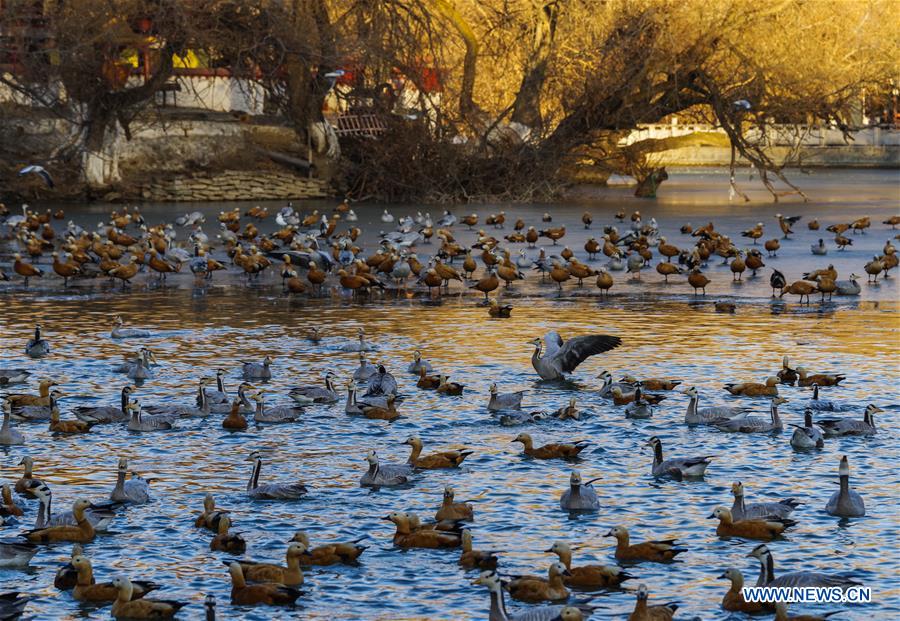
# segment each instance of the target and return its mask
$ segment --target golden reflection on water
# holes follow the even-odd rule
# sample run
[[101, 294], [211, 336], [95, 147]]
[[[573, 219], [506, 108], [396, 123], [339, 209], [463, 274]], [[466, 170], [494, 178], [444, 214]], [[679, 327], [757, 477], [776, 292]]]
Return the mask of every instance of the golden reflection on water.
[[[744, 480], [750, 500], [795, 495], [806, 503], [794, 516], [800, 524], [772, 546], [778, 569], [855, 570], [875, 591], [878, 609], [850, 609], [844, 618], [900, 614], [894, 578], [898, 562], [883, 553], [884, 540], [896, 539], [898, 473], [896, 467], [898, 303], [838, 303], [826, 308], [743, 303], [735, 315], [714, 313], [712, 303], [644, 298], [635, 301], [538, 298], [515, 300], [512, 319], [492, 321], [472, 297], [447, 296], [434, 305], [417, 298], [360, 305], [334, 299], [297, 301], [282, 297], [276, 288], [235, 289], [214, 286], [203, 292], [177, 288], [102, 296], [27, 294], [0, 296], [2, 366], [25, 366], [37, 376], [62, 377], [63, 410], [89, 402], [113, 402], [126, 379], [109, 369], [125, 354], [146, 344], [156, 352], [161, 367], [136, 393], [144, 403], [192, 401], [198, 377], [211, 377], [218, 366], [228, 370], [227, 387], [237, 388], [239, 361], [274, 356], [273, 379], [265, 388], [268, 403], [285, 402], [291, 385], [320, 383], [327, 369], [349, 378], [358, 363], [356, 354], [335, 351], [362, 327], [379, 349], [368, 358], [393, 370], [407, 399], [399, 406], [405, 417], [392, 424], [346, 417], [342, 405], [308, 407], [301, 424], [255, 428], [234, 435], [221, 429], [218, 418], [179, 421], [176, 433], [131, 435], [114, 426], [97, 427], [87, 438], [51, 438], [42, 424], [20, 425], [29, 445], [4, 450], [3, 479], [18, 478], [17, 463], [26, 452], [35, 458], [35, 474], [51, 483], [59, 511], [81, 494], [100, 499], [113, 487], [117, 455], [129, 455], [134, 470], [153, 477], [154, 504], [127, 510], [114, 523], [116, 533], [87, 546], [99, 576], [121, 571], [165, 584], [164, 596], [191, 600], [197, 617], [204, 593], [216, 593], [223, 616], [229, 616], [227, 573], [191, 522], [207, 489], [235, 514], [236, 528], [248, 538], [248, 558], [282, 559], [285, 542], [296, 528], [306, 528], [318, 542], [369, 537], [362, 567], [309, 571], [301, 608], [282, 618], [453, 619], [485, 617], [487, 594], [455, 566], [456, 552], [392, 550], [390, 526], [380, 518], [392, 510], [412, 510], [428, 518], [440, 502], [442, 485], [452, 482], [459, 499], [476, 499], [475, 547], [503, 550], [502, 572], [544, 574], [551, 558], [542, 552], [556, 538], [581, 545], [575, 563], [611, 562], [612, 541], [601, 536], [614, 524], [628, 525], [635, 540], [677, 536], [692, 550], [677, 565], [635, 568], [656, 601], [680, 600], [686, 615], [717, 616], [726, 585], [714, 578], [729, 564], [741, 568], [750, 583], [758, 568], [746, 555], [753, 543], [717, 539], [706, 515], [718, 504], [730, 505], [730, 482]], [[759, 381], [778, 370], [783, 354], [815, 371], [840, 371], [848, 376], [847, 384], [822, 396], [853, 404], [856, 417], [870, 400], [884, 407], [876, 438], [831, 440], [820, 454], [793, 453], [789, 435], [742, 437], [683, 427], [684, 396], [672, 392], [650, 421], [632, 421], [593, 392], [599, 371], [681, 379], [700, 388], [704, 403], [743, 402], [764, 415], [766, 401], [732, 399], [720, 387], [727, 381]], [[529, 428], [537, 443], [585, 438], [593, 442], [577, 465], [587, 478], [603, 477], [597, 484], [603, 508], [599, 514], [570, 519], [557, 506], [573, 464], [525, 460], [511, 440], [521, 429], [499, 427], [486, 413], [487, 389], [494, 380], [505, 390], [527, 389], [526, 409], [555, 410], [575, 394], [586, 417], [576, 422], [547, 421]], [[428, 450], [464, 446], [476, 451], [459, 472], [421, 473], [409, 489], [373, 492], [358, 488], [366, 451], [375, 447], [384, 461], [403, 462], [408, 454], [403, 439], [419, 432]], [[567, 385], [540, 385], [530, 367], [531, 339], [552, 328], [567, 336], [601, 331], [623, 337], [623, 347], [586, 361]], [[42, 596], [30, 606], [42, 617], [74, 614], [74, 603], [46, 587], [68, 547], [56, 546], [37, 555], [33, 574], [0, 570], [5, 583]], [[667, 455], [717, 454], [704, 482], [655, 482], [649, 475], [650, 452], [640, 448], [650, 434], [662, 437]], [[243, 459], [254, 448], [266, 454], [261, 481], [302, 479], [314, 489], [302, 503], [248, 503], [243, 496], [250, 465]], [[870, 515], [845, 527], [823, 512], [840, 455], [850, 455], [854, 486], [864, 495]], [[405, 369], [414, 349], [467, 388], [462, 399], [418, 391]], [[42, 361], [25, 360], [21, 351], [35, 322], [41, 322], [54, 350]], [[148, 340], [109, 340], [110, 318], [116, 314], [154, 333]], [[809, 391], [786, 387], [785, 422], [799, 422]], [[609, 614], [627, 614], [635, 601], [629, 592], [601, 597]], [[321, 326], [325, 339], [316, 345], [305, 338], [308, 327]], [[246, 618], [270, 618], [269, 610], [246, 611]]]

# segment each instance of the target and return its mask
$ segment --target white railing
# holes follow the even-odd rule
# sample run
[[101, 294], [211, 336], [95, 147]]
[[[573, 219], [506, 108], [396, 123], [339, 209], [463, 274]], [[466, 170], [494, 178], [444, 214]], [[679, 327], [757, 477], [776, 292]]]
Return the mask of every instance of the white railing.
[[[868, 147], [900, 146], [900, 129], [893, 127], [872, 126], [861, 128], [853, 132], [851, 139], [847, 139], [839, 129], [819, 126], [802, 126], [771, 124], [766, 127], [766, 143], [771, 146], [795, 146], [799, 139], [801, 146], [816, 147], [847, 146]], [[654, 124], [640, 125], [619, 143], [625, 145], [648, 139], [661, 139], [684, 136], [696, 133], [715, 133], [725, 135], [724, 130], [718, 126], [706, 124], [674, 124]], [[751, 128], [747, 130], [747, 138], [754, 139], [759, 136], [759, 128]]]

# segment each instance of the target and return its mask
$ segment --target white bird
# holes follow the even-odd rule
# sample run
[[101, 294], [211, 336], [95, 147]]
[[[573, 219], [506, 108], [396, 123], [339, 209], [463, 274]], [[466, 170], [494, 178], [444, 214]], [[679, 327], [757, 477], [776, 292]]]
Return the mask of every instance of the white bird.
[[381, 217], [381, 221], [386, 223], [390, 223], [394, 221], [394, 216], [392, 215], [385, 209], [382, 214]]
[[47, 186], [50, 188], [54, 188], [54, 183], [52, 178], [48, 171], [43, 167], [39, 165], [28, 165], [21, 169], [18, 173], [19, 176], [23, 176], [29, 174], [35, 174], [41, 177]]
[[357, 215], [353, 209], [350, 209], [348, 213], [344, 215], [344, 220], [350, 222], [354, 222], [358, 220], [358, 216]]
[[737, 108], [740, 108], [746, 110], [751, 110], [752, 106], [751, 102], [745, 99], [739, 99], [741, 100], [734, 101], [732, 105]]

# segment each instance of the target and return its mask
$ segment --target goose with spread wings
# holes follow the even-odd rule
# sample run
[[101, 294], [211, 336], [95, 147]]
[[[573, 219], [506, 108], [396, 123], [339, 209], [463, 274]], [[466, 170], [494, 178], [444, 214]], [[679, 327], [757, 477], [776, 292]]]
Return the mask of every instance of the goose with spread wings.
[[621, 338], [608, 335], [590, 335], [577, 337], [564, 341], [556, 331], [547, 333], [543, 338], [547, 349], [542, 352], [542, 342], [539, 337], [530, 342], [536, 347], [532, 359], [532, 365], [543, 380], [554, 380], [563, 378], [566, 373], [570, 373], [588, 357], [608, 351], [617, 347], [621, 344]]

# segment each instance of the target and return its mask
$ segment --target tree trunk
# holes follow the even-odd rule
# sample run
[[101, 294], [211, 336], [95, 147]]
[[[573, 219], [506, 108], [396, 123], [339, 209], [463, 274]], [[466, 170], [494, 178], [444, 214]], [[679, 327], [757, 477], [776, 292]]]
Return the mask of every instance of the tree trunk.
[[533, 0], [534, 12], [534, 29], [531, 53], [525, 67], [523, 78], [514, 103], [511, 121], [525, 126], [538, 133], [542, 127], [541, 94], [547, 74], [547, 70], [554, 40], [559, 9], [558, 1], [545, 2], [541, 0]]
[[652, 169], [646, 176], [638, 179], [638, 184], [635, 190], [635, 196], [643, 198], [656, 198], [657, 189], [664, 180], [669, 179], [665, 167]]
[[463, 40], [465, 47], [465, 53], [462, 79], [459, 97], [459, 105], [460, 113], [471, 123], [476, 120], [479, 109], [474, 102], [473, 96], [477, 67], [478, 50], [479, 46], [474, 32], [450, 0], [433, 0], [439, 13], [451, 23]]

